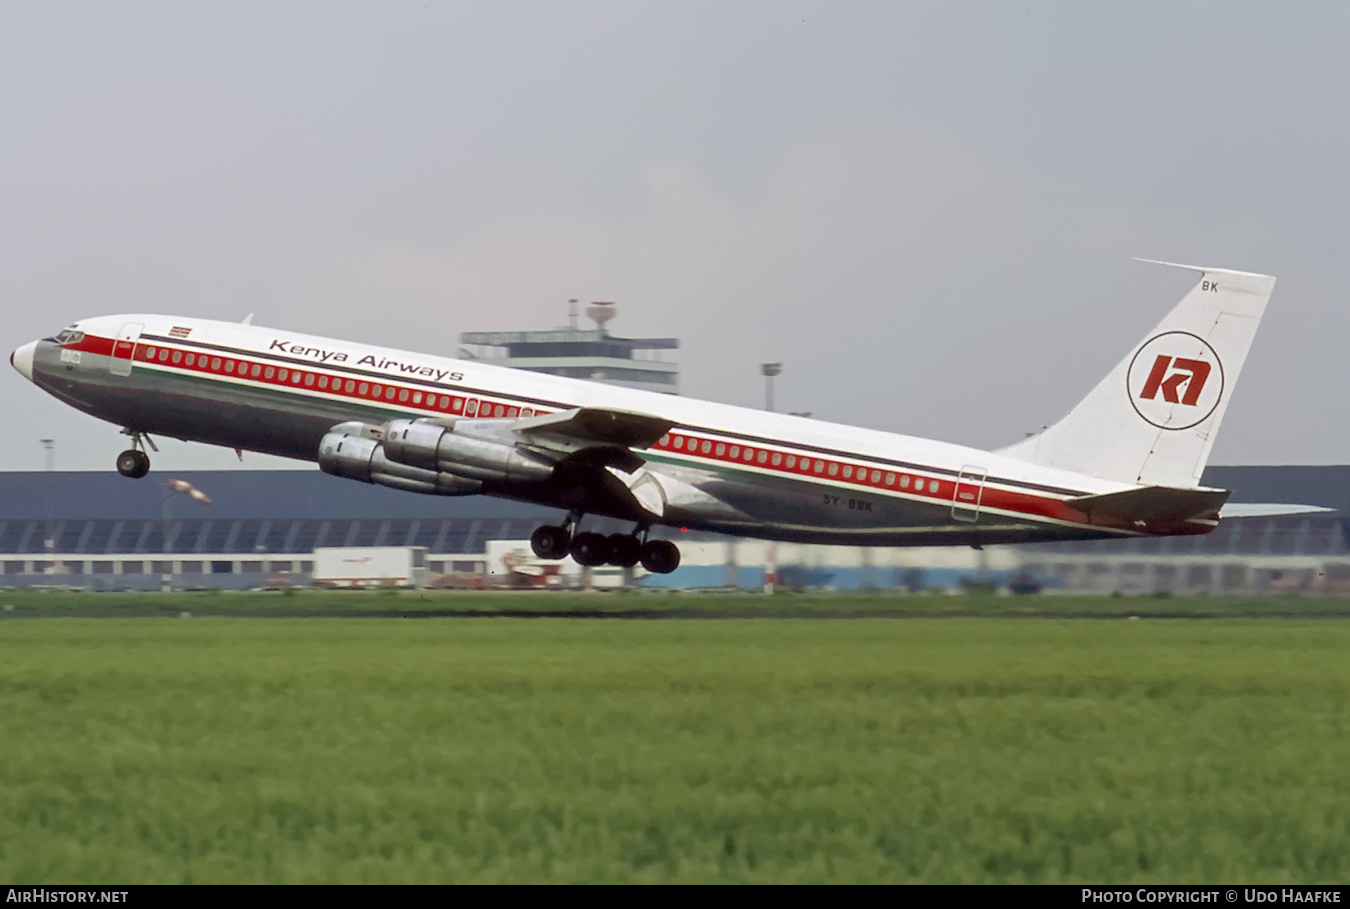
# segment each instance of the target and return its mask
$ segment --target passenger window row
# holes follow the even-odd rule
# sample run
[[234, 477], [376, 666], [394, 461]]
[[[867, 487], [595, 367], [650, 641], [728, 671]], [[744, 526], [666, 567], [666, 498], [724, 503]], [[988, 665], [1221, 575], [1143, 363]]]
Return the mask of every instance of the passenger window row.
[[951, 483], [916, 475], [887, 471], [825, 459], [816, 459], [750, 446], [743, 446], [678, 434], [665, 434], [655, 446], [660, 449], [772, 469], [836, 478], [860, 485], [905, 489], [917, 493], [948, 496], [952, 491]]
[[357, 398], [380, 404], [399, 404], [478, 418], [505, 418], [526, 417], [547, 411], [455, 395], [438, 394], [389, 384], [335, 376], [308, 370], [285, 368], [235, 358], [214, 356], [153, 345], [142, 345], [137, 348], [136, 359], [145, 362], [156, 362], [221, 375], [245, 378], [281, 386], [298, 387]]

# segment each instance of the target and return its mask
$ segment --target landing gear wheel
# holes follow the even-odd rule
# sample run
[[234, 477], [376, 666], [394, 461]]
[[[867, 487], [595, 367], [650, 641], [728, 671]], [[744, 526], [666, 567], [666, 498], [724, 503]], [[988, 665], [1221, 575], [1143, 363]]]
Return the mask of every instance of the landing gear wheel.
[[598, 533], [587, 532], [576, 535], [572, 540], [570, 551], [573, 558], [579, 565], [590, 567], [603, 565], [610, 557], [610, 543], [607, 537]]
[[641, 545], [635, 536], [624, 534], [613, 534], [608, 537], [610, 552], [608, 560], [610, 564], [626, 568], [633, 567], [639, 561], [641, 552]]
[[531, 536], [531, 549], [538, 558], [554, 560], [561, 559], [568, 554], [570, 538], [565, 528], [549, 525], [537, 527]]
[[678, 548], [671, 542], [664, 540], [651, 540], [641, 546], [641, 563], [647, 571], [658, 574], [667, 574], [673, 572], [680, 563], [680, 554]]
[[150, 469], [150, 460], [144, 452], [136, 450], [127, 450], [118, 455], [116, 462], [116, 468], [122, 476], [130, 478], [141, 478], [147, 475]]

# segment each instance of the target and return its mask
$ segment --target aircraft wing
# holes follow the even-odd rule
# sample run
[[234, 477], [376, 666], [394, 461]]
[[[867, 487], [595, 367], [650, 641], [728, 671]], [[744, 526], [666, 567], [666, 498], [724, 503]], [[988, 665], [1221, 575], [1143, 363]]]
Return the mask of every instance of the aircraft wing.
[[654, 444], [672, 428], [674, 422], [642, 413], [612, 409], [584, 407], [517, 420], [511, 427], [517, 434], [525, 437], [548, 436], [564, 438], [585, 445], [614, 445], [630, 448], [645, 449]]
[[645, 463], [635, 450], [647, 448], [656, 443], [674, 425], [672, 421], [641, 413], [611, 409], [582, 407], [560, 412], [515, 420], [510, 425], [510, 431], [519, 442], [575, 466], [586, 464], [617, 467], [630, 475]]

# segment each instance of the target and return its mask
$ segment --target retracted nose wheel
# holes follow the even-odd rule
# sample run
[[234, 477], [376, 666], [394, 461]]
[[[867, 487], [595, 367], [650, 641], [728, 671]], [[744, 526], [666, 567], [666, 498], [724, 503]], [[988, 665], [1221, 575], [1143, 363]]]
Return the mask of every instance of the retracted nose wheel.
[[130, 478], [141, 478], [147, 475], [150, 469], [150, 459], [144, 452], [137, 450], [127, 450], [118, 455], [116, 462], [116, 468], [122, 476]]

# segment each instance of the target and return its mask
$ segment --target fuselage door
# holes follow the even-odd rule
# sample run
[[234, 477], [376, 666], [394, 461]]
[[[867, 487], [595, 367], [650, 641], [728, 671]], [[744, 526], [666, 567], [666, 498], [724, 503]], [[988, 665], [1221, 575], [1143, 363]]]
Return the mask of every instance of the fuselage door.
[[956, 482], [952, 508], [952, 516], [954, 520], [972, 523], [977, 521], [987, 472], [985, 468], [972, 465], [964, 465]]
[[122, 376], [129, 376], [132, 368], [132, 360], [136, 343], [144, 327], [144, 323], [125, 323], [119, 331], [113, 347], [111, 363], [111, 371], [113, 375]]

